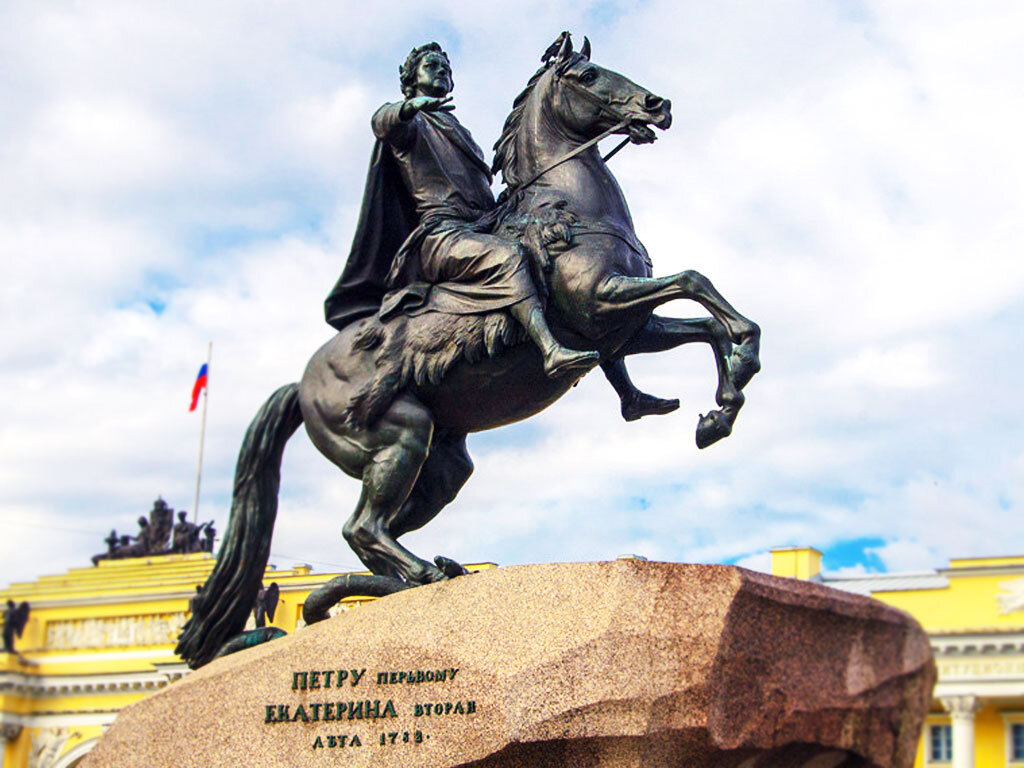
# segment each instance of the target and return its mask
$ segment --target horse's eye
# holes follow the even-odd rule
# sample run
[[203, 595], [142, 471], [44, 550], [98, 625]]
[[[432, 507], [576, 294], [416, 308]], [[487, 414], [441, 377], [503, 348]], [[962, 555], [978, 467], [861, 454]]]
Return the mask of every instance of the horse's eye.
[[590, 68], [583, 71], [579, 76], [580, 81], [585, 84], [591, 84], [597, 79], [598, 75], [597, 69]]

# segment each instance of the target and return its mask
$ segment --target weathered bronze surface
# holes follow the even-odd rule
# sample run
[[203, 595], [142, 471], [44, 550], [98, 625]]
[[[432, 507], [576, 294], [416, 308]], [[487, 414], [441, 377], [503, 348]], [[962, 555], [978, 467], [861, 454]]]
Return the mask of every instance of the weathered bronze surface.
[[[452, 75], [446, 55], [434, 44], [415, 49], [400, 71], [405, 100], [382, 106], [371, 121], [377, 137], [356, 235], [344, 272], [326, 302], [327, 319], [339, 332], [312, 357], [300, 384], [285, 385], [271, 396], [251, 423], [239, 455], [230, 523], [216, 565], [181, 636], [177, 652], [193, 666], [202, 665], [242, 628], [261, 584], [276, 515], [282, 450], [301, 423], [320, 452], [364, 486], [358, 506], [343, 528], [345, 539], [372, 573], [412, 586], [456, 576], [458, 565], [421, 559], [398, 543], [399, 537], [428, 523], [454, 498], [474, 468], [466, 448], [466, 434], [523, 420], [555, 402], [598, 360], [620, 397], [625, 419], [673, 410], [678, 402], [645, 396], [632, 386], [622, 360], [628, 355], [661, 351], [697, 341], [712, 346], [718, 371], [717, 409], [699, 418], [696, 443], [702, 448], [729, 434], [745, 397], [741, 391], [759, 369], [759, 327], [737, 311], [695, 270], [655, 279], [649, 254], [636, 235], [624, 195], [597, 147], [598, 140], [617, 133], [640, 145], [671, 125], [671, 102], [592, 62], [588, 41], [578, 53], [565, 32], [542, 55], [543, 64], [514, 102], [489, 169], [478, 146], [451, 112]], [[707, 308], [710, 317], [683, 319], [653, 315], [656, 306], [675, 299], [692, 299]], [[497, 202], [490, 193], [490, 171], [500, 172], [507, 188]], [[328, 601], [321, 595], [312, 598], [320, 615]]]
[[267, 620], [273, 621], [279, 598], [280, 589], [277, 583], [273, 582], [270, 586], [259, 590], [255, 604], [253, 608], [254, 623], [256, 628], [262, 628], [267, 626]]

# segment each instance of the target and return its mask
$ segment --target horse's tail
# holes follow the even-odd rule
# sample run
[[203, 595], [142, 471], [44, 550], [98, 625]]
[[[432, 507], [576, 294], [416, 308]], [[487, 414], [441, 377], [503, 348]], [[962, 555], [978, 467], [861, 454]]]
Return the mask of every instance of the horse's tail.
[[282, 387], [273, 393], [256, 415], [246, 432], [237, 461], [230, 518], [215, 566], [203, 588], [192, 601], [192, 615], [180, 634], [176, 651], [194, 670], [213, 659], [223, 644], [243, 630], [259, 590], [269, 557], [272, 534], [277, 511], [281, 463], [284, 446], [303, 420], [298, 401], [298, 385], [293, 383]]

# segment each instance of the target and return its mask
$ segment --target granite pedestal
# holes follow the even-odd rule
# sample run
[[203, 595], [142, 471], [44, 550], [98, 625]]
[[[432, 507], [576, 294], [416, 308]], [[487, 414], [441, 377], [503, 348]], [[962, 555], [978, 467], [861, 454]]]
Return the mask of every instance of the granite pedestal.
[[204, 768], [248, 765], [272, 768], [343, 765], [347, 768], [553, 768], [668, 768], [911, 768], [936, 674], [925, 632], [910, 616], [878, 602], [813, 583], [778, 578], [733, 567], [620, 561], [511, 567], [473, 574], [392, 595], [265, 645], [218, 660], [122, 712], [82, 768]]

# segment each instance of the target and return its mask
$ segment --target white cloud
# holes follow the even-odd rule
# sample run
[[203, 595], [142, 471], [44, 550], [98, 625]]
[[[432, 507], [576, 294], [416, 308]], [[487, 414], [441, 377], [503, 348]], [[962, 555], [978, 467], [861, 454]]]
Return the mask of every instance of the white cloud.
[[763, 551], [738, 559], [734, 564], [740, 567], [767, 573], [771, 573], [771, 555], [769, 551]]
[[933, 548], [916, 541], [901, 539], [897, 539], [886, 543], [880, 547], [867, 549], [867, 553], [877, 555], [888, 570], [926, 571], [935, 567], [937, 557]]
[[863, 563], [858, 563], [852, 566], [847, 566], [836, 569], [827, 573], [828, 577], [837, 579], [861, 577], [866, 576], [870, 573]]
[[[0, 584], [86, 563], [112, 525], [127, 530], [158, 492], [178, 508], [190, 506], [198, 424], [184, 405], [208, 338], [215, 342], [202, 516], [225, 526], [234, 457], [246, 423], [273, 388], [299, 377], [307, 358], [328, 335], [319, 310], [348, 250], [371, 144], [367, 118], [378, 102], [397, 96], [395, 69], [411, 45], [436, 37], [453, 52], [459, 116], [487, 148], [542, 51], [562, 28], [591, 36], [595, 59], [674, 100], [675, 126], [652, 147], [630, 147], [612, 161], [658, 274], [698, 268], [764, 329], [764, 364], [731, 439], [701, 453], [692, 443], [697, 414], [713, 407], [714, 371], [707, 349], [688, 348], [629, 362], [636, 382], [650, 391], [684, 399], [677, 415], [624, 424], [611, 389], [595, 374], [547, 412], [521, 425], [469, 438], [477, 471], [453, 506], [407, 541], [416, 552], [504, 562], [605, 558], [632, 551], [654, 559], [760, 562], [770, 546], [877, 537], [889, 542], [874, 552], [890, 570], [940, 565], [943, 557], [1022, 551], [1024, 540], [1008, 523], [1024, 502], [1021, 407], [1011, 394], [1024, 371], [1014, 346], [1024, 313], [1024, 261], [1018, 257], [1024, 201], [1024, 68], [1016, 38], [1023, 11], [1013, 3], [845, 6], [796, 2], [786, 11], [737, 3], [596, 4], [580, 2], [507, 7], [453, 2], [344, 7], [327, 1], [259, 8], [240, 3], [8, 3], [0, 7], [3, 112], [0, 116], [0, 480]], [[318, 456], [300, 431], [286, 453], [275, 553], [315, 563], [356, 564], [339, 534], [359, 486]], [[698, 306], [666, 306], [665, 314], [699, 314]]]

